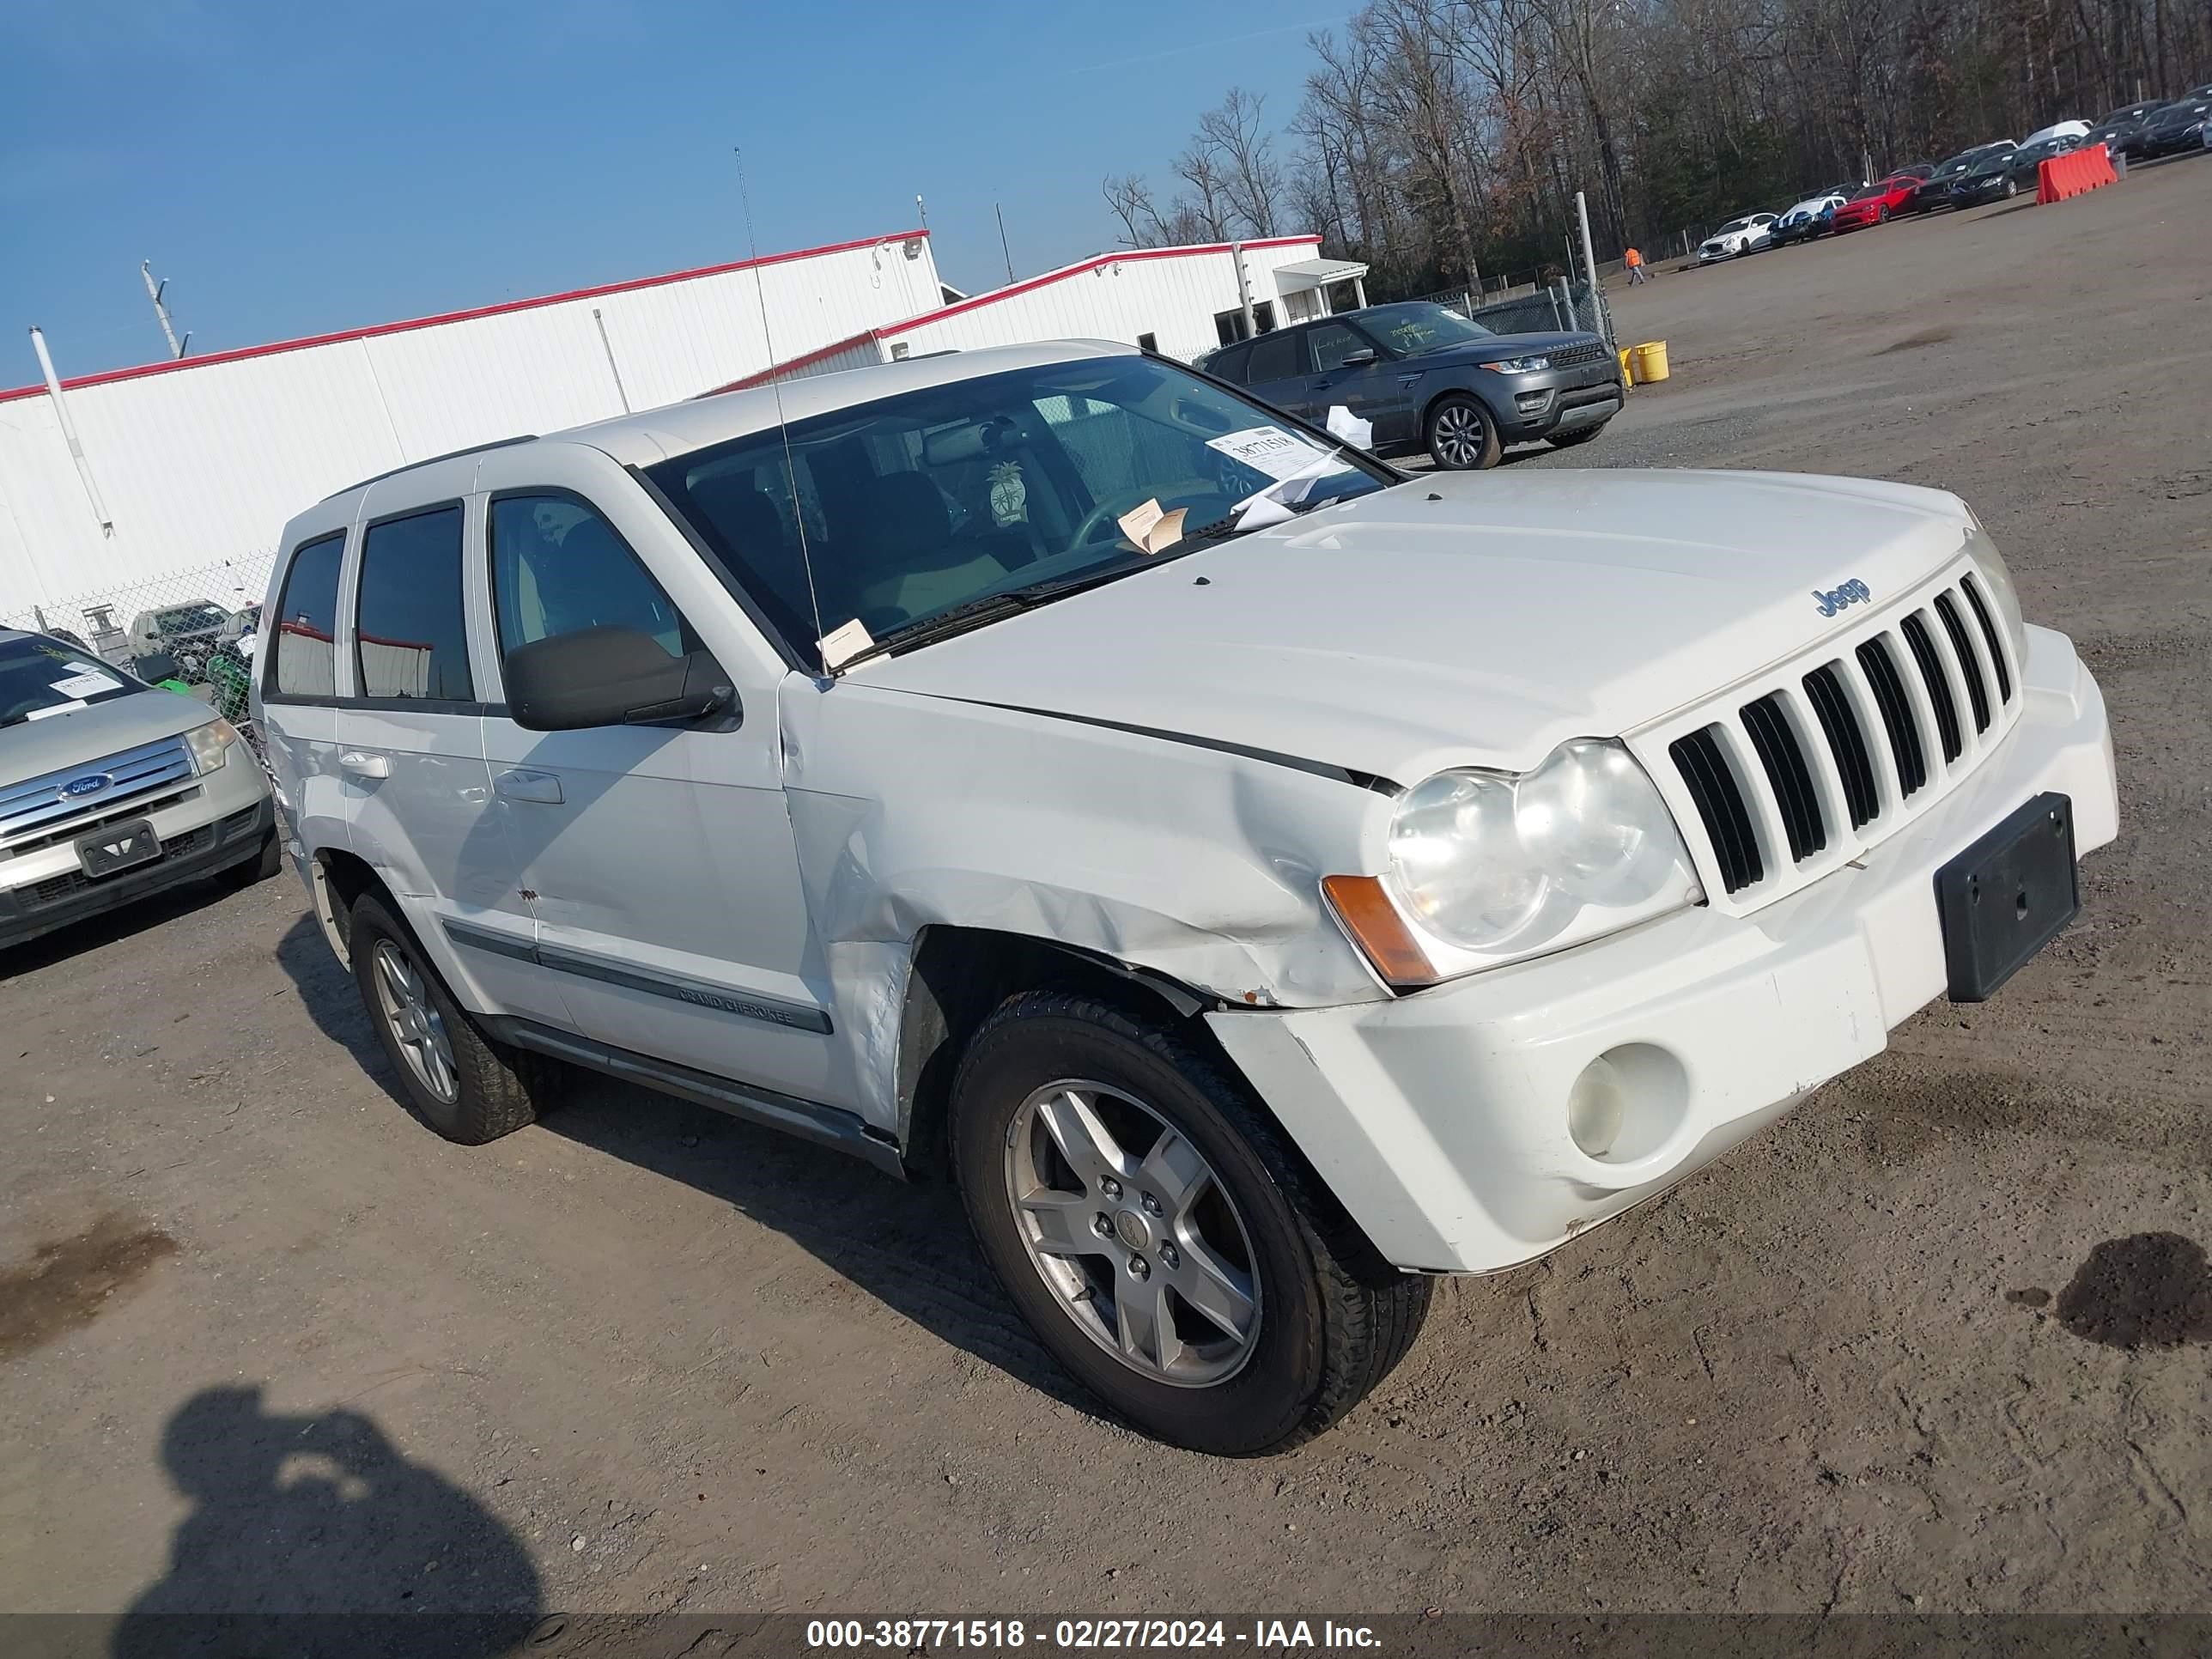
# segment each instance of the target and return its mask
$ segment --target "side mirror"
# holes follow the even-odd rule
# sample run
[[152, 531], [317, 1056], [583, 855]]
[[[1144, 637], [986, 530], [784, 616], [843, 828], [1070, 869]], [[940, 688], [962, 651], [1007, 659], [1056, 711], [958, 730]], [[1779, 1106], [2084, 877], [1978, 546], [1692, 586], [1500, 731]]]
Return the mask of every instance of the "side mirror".
[[1358, 368], [1370, 365], [1378, 361], [1378, 352], [1372, 348], [1359, 348], [1347, 354], [1341, 359], [1340, 367], [1346, 368]]
[[672, 658], [656, 641], [640, 630], [610, 624], [561, 635], [520, 647], [505, 658], [505, 674], [510, 715], [525, 730], [556, 731], [706, 719], [735, 707], [735, 690], [711, 653], [702, 650]]

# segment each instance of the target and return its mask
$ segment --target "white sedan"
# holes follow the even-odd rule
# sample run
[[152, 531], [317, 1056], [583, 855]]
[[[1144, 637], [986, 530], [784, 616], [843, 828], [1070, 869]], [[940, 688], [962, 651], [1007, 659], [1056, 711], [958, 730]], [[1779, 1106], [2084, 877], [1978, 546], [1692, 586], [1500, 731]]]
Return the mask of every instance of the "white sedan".
[[1770, 212], [1758, 212], [1729, 222], [1699, 245], [1697, 254], [1698, 263], [1708, 263], [1752, 252], [1768, 244], [1777, 216]]

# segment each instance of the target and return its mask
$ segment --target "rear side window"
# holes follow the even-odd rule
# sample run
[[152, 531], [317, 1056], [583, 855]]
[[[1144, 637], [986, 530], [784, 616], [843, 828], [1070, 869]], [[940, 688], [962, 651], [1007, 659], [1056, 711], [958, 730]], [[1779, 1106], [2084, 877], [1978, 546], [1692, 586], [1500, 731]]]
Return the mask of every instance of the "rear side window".
[[493, 589], [498, 635], [502, 655], [527, 644], [598, 626], [620, 626], [647, 634], [673, 658], [698, 647], [676, 606], [615, 531], [596, 510], [570, 495], [546, 494], [503, 496], [492, 501], [489, 520]]
[[1243, 385], [1247, 380], [1246, 369], [1250, 354], [1250, 346], [1240, 345], [1218, 352], [1206, 364], [1206, 370], [1217, 378], [1237, 385]]
[[1300, 336], [1294, 332], [1279, 332], [1262, 336], [1253, 343], [1246, 384], [1256, 385], [1294, 378], [1300, 374]]
[[294, 556], [271, 633], [274, 646], [267, 686], [276, 695], [300, 697], [331, 697], [336, 693], [335, 631], [339, 580], [346, 538], [342, 532], [301, 545]]
[[371, 526], [364, 537], [356, 631], [362, 695], [367, 697], [465, 702], [474, 700], [462, 591], [462, 507], [458, 502]]

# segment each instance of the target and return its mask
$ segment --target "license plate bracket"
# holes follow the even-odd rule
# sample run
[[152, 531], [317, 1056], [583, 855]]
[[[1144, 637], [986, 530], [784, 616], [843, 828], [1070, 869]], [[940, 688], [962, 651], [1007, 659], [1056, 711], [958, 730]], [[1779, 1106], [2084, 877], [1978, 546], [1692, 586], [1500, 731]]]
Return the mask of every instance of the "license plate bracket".
[[74, 843], [82, 871], [88, 878], [97, 879], [160, 859], [163, 847], [149, 820], [136, 820], [113, 824], [77, 839]]
[[1936, 872], [1935, 888], [1946, 958], [1949, 1000], [1955, 1003], [1984, 1002], [2065, 927], [2081, 908], [2070, 797], [2048, 791], [2027, 802]]

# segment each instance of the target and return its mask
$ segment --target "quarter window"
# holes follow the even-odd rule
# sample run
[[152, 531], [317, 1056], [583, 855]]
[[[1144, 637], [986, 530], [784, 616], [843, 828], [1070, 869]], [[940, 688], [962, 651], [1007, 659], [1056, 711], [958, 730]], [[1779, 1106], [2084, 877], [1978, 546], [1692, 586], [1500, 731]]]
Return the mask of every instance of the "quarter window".
[[502, 496], [491, 502], [489, 526], [495, 607], [501, 652], [597, 626], [620, 626], [653, 637], [673, 658], [698, 647], [676, 606], [600, 513], [574, 496], [549, 493]]
[[474, 700], [462, 592], [462, 507], [458, 502], [370, 526], [363, 544], [356, 633], [362, 694], [368, 697], [466, 702]]
[[278, 695], [299, 697], [331, 697], [336, 693], [336, 613], [345, 538], [342, 532], [300, 546], [294, 556], [271, 633], [274, 643], [268, 688]]

